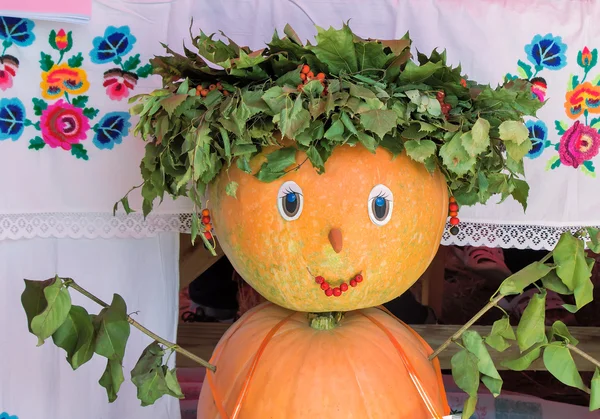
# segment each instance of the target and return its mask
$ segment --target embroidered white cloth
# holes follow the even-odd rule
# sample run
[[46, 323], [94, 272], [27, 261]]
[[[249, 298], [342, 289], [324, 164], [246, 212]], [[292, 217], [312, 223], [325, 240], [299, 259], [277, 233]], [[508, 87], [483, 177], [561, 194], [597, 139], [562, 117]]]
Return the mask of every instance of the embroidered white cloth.
[[[106, 366], [106, 359], [97, 355], [74, 372], [66, 359], [66, 353], [49, 339], [41, 347], [36, 347], [37, 338], [28, 331], [26, 315], [19, 300], [24, 289], [24, 278], [38, 280], [50, 278], [56, 274], [71, 277], [80, 285], [104, 301], [110, 302], [114, 293], [121, 295], [137, 321], [158, 335], [172, 342], [176, 340], [177, 328], [179, 279], [178, 272], [179, 238], [177, 233], [162, 233], [153, 237], [141, 239], [116, 239], [104, 240], [37, 238], [29, 240], [0, 240], [0, 380], [0, 419], [180, 419], [179, 400], [172, 397], [163, 397], [152, 406], [142, 407], [136, 395], [137, 390], [131, 381], [130, 374], [145, 347], [153, 340], [132, 327], [123, 362], [125, 380], [114, 403], [109, 405], [106, 392], [98, 383]], [[84, 307], [89, 313], [98, 314], [102, 307], [71, 289], [72, 303]], [[174, 364], [174, 355], [169, 361]]]
[[[461, 63], [468, 77], [495, 84], [516, 74], [535, 80], [537, 96], [549, 100], [536, 119], [528, 123], [535, 146], [524, 165], [531, 190], [527, 213], [511, 199], [498, 206], [494, 197], [489, 204], [461, 209], [462, 230], [458, 236], [445, 235], [444, 244], [465, 244], [542, 249], [553, 247], [562, 229], [600, 224], [598, 180], [595, 176], [599, 149], [600, 97], [597, 39], [600, 31], [594, 21], [600, 11], [598, 2], [563, 0], [512, 1], [476, 0], [374, 0], [370, 1], [252, 0], [180, 0], [176, 2], [120, 2], [94, 3], [93, 18], [87, 26], [27, 21], [0, 25], [0, 35], [4, 42], [0, 92], [0, 176], [3, 188], [0, 203], [0, 238], [58, 235], [78, 237], [141, 236], [165, 230], [186, 230], [186, 222], [177, 214], [190, 212], [188, 200], [166, 201], [147, 222], [139, 216], [111, 218], [112, 205], [140, 180], [138, 164], [143, 154], [143, 143], [129, 134], [134, 120], [126, 114], [126, 97], [158, 87], [160, 80], [148, 74], [147, 60], [154, 54], [162, 54], [160, 40], [181, 51], [182, 42], [189, 44], [188, 25], [193, 17], [193, 31], [224, 32], [238, 43], [258, 48], [271, 38], [274, 29], [290, 23], [304, 40], [315, 34], [313, 22], [320, 26], [339, 26], [346, 20], [360, 36], [385, 39], [402, 37], [408, 29], [417, 49], [428, 52], [435, 48], [447, 48], [449, 62]], [[139, 200], [133, 198], [132, 207], [140, 209]]]

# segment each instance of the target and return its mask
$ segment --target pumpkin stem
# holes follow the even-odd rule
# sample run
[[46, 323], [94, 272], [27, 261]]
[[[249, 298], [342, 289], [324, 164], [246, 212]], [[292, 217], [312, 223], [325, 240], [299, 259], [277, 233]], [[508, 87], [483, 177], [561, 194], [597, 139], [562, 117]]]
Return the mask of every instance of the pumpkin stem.
[[330, 330], [338, 326], [344, 316], [344, 312], [325, 312], [323, 313], [308, 313], [308, 318], [310, 327], [317, 330]]

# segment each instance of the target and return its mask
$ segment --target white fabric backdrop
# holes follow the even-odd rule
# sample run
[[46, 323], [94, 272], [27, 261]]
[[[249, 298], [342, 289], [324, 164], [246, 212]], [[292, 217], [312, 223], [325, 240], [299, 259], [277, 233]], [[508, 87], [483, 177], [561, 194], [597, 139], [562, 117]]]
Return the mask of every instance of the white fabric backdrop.
[[[58, 274], [74, 278], [79, 284], [103, 300], [110, 302], [113, 293], [119, 293], [126, 302], [130, 313], [140, 311], [134, 317], [144, 326], [173, 343], [176, 338], [178, 310], [178, 270], [179, 238], [177, 233], [163, 233], [155, 237], [142, 239], [35, 239], [14, 241], [10, 240], [0, 241], [0, 415], [4, 412], [19, 419], [180, 419], [179, 401], [171, 397], [163, 397], [153, 406], [141, 407], [136, 395], [136, 389], [130, 380], [130, 373], [144, 348], [153, 341], [132, 327], [124, 361], [125, 380], [115, 402], [109, 405], [105, 390], [98, 383], [106, 365], [105, 359], [96, 355], [86, 364], [74, 372], [67, 362], [64, 350], [56, 347], [50, 338], [42, 347], [36, 347], [37, 338], [28, 332], [26, 316], [20, 304], [20, 296], [24, 288], [23, 279], [46, 279]], [[71, 290], [73, 303], [84, 307], [91, 313], [98, 313], [102, 307]]]

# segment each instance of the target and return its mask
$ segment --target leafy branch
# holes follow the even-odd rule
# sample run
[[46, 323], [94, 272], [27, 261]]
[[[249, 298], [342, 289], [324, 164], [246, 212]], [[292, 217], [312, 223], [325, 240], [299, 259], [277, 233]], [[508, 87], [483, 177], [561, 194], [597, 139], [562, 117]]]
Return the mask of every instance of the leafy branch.
[[[164, 339], [147, 329], [129, 316], [125, 302], [119, 294], [114, 294], [110, 305], [106, 303], [77, 284], [73, 279], [56, 277], [43, 281], [25, 280], [25, 289], [21, 297], [22, 304], [26, 313], [29, 331], [38, 337], [38, 346], [44, 344], [46, 339], [52, 337], [54, 344], [66, 350], [68, 363], [75, 370], [90, 360], [95, 353], [107, 359], [107, 366], [98, 383], [106, 389], [109, 402], [114, 402], [121, 385], [124, 381], [123, 368], [123, 361], [131, 325], [153, 339], [152, 343], [145, 349], [131, 372], [131, 380], [138, 389], [137, 394], [143, 406], [152, 404], [163, 395], [168, 395], [178, 398], [184, 398], [176, 377], [175, 369], [168, 369], [168, 360], [173, 352], [177, 352], [215, 372], [216, 367], [179, 346]], [[100, 305], [104, 308], [96, 315], [88, 313], [85, 308], [71, 304], [70, 287]], [[168, 359], [163, 363], [163, 359], [166, 354]]]
[[[486, 347], [503, 352], [516, 341], [521, 355], [515, 359], [507, 359], [500, 362], [504, 367], [516, 371], [526, 370], [536, 360], [541, 357], [547, 370], [562, 383], [590, 394], [590, 410], [600, 409], [600, 362], [579, 348], [577, 339], [573, 337], [564, 323], [557, 320], [547, 331], [545, 324], [545, 305], [547, 290], [574, 297], [575, 305], [565, 304], [564, 308], [573, 313], [593, 300], [593, 287], [591, 275], [595, 260], [585, 255], [585, 241], [593, 252], [600, 253], [600, 229], [589, 228], [576, 234], [564, 233], [554, 249], [539, 261], [535, 262], [504, 280], [488, 304], [430, 355], [430, 360], [436, 357], [452, 343], [459, 345], [462, 349], [453, 356], [451, 361], [453, 378], [458, 386], [469, 395], [462, 410], [462, 418], [470, 418], [476, 407], [480, 380], [496, 398], [501, 392], [502, 380]], [[540, 291], [531, 298], [520, 319], [515, 333], [506, 314], [494, 323], [490, 334], [484, 337], [469, 329], [475, 322], [507, 296], [521, 294], [528, 287], [534, 285]], [[597, 367], [589, 387], [585, 385], [577, 369], [572, 353], [582, 357]]]

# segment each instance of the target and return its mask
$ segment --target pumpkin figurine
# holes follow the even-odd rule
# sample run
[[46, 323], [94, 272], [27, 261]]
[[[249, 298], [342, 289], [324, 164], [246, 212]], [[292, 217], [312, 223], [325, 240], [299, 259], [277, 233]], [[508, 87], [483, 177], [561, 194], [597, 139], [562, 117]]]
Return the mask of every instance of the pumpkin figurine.
[[[220, 340], [212, 359], [216, 372], [208, 372], [198, 406], [198, 419], [405, 418], [440, 419], [449, 413], [437, 359], [430, 360], [431, 348], [412, 330], [378, 306], [401, 295], [421, 276], [437, 251], [448, 219], [456, 234], [458, 206], [485, 202], [495, 194], [526, 200], [528, 186], [520, 177], [522, 160], [531, 144], [522, 116], [533, 115], [542, 104], [531, 93], [531, 82], [516, 79], [496, 88], [479, 85], [445, 63], [445, 54], [419, 55], [418, 63], [410, 60], [410, 39], [383, 41], [358, 38], [346, 24], [340, 30], [317, 28], [316, 44], [303, 45], [293, 30], [286, 26], [284, 39], [277, 35], [261, 52], [215, 40], [202, 34], [192, 40], [198, 55], [187, 49], [185, 57], [168, 49], [170, 56], [153, 59], [155, 73], [162, 76], [164, 88], [139, 98], [131, 113], [141, 115], [135, 131], [149, 141], [142, 166], [144, 213], [150, 212], [155, 198], [186, 196], [196, 204], [191, 231], [211, 250], [215, 237], [238, 274], [269, 301], [245, 313]], [[221, 67], [209, 66], [205, 59]]]

